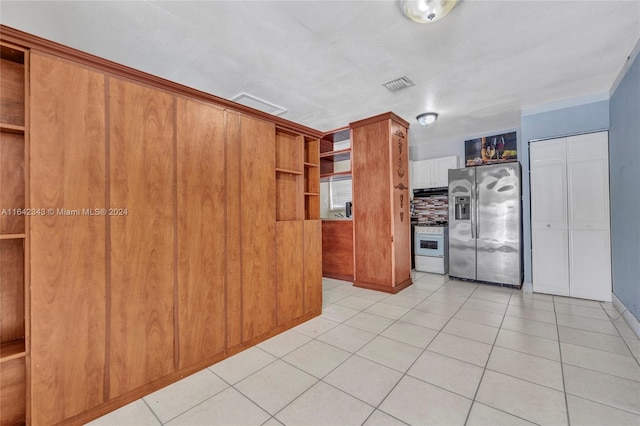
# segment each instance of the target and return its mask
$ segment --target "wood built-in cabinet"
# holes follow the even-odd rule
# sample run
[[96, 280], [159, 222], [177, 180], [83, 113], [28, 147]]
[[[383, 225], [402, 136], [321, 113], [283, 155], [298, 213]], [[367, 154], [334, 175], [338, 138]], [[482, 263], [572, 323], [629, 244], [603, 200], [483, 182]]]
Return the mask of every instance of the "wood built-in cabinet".
[[321, 228], [319, 205], [320, 178], [319, 139], [293, 133], [277, 128], [276, 133], [276, 252], [277, 302], [276, 320], [278, 325], [285, 324], [301, 316], [321, 303], [321, 275], [322, 271]]
[[28, 173], [28, 120], [27, 104], [29, 57], [28, 51], [9, 44], [1, 43], [0, 49], [0, 314], [0, 424], [18, 424], [26, 421], [26, 396], [28, 369], [27, 350], [29, 344], [28, 325], [28, 299], [29, 295], [28, 276], [29, 236]]
[[[2, 45], [1, 73], [0, 208], [9, 212], [0, 216], [1, 339], [0, 346], [0, 424], [78, 424], [90, 420], [182, 378], [321, 313], [321, 222], [319, 218], [320, 132], [96, 58], [2, 27], [3, 38], [31, 49]], [[28, 208], [29, 215], [11, 213]]]
[[608, 144], [608, 132], [598, 132], [530, 143], [532, 234], [532, 269], [533, 291], [538, 292], [605, 301], [612, 301], [609, 202]]
[[408, 123], [393, 113], [386, 113], [350, 124], [352, 139], [352, 156], [351, 160], [353, 179], [354, 230], [355, 276], [355, 286], [395, 293], [411, 284], [411, 243], [409, 203], [411, 198], [408, 177]]

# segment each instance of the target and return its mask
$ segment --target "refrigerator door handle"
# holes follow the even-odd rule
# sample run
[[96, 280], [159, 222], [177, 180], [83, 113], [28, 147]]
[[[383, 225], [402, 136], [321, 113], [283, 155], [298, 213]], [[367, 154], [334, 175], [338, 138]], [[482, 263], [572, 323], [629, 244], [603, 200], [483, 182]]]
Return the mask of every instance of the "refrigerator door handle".
[[480, 229], [479, 222], [479, 206], [480, 202], [479, 197], [479, 192], [478, 183], [476, 182], [474, 189], [475, 194], [474, 195], [474, 200], [475, 206], [474, 204], [475, 212], [475, 217], [474, 221], [473, 228], [475, 228], [475, 238], [478, 239], [480, 238], [479, 233]]
[[477, 203], [475, 197], [476, 190], [475, 189], [475, 183], [472, 183], [471, 192], [471, 204], [470, 208], [471, 212], [471, 221], [470, 225], [471, 229], [471, 239], [475, 239], [476, 237], [476, 223], [477, 207]]

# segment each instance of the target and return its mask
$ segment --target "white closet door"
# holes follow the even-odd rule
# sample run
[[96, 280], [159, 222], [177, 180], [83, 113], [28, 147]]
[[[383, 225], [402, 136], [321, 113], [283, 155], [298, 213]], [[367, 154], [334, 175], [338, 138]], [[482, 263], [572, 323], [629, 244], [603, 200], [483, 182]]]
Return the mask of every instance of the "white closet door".
[[568, 220], [570, 229], [608, 229], [610, 221], [609, 216], [609, 184], [608, 161], [608, 144], [606, 131], [567, 138], [567, 148], [568, 194]]
[[533, 280], [532, 284], [534, 292], [570, 296], [569, 273], [569, 262], [568, 231], [565, 229], [534, 229], [532, 231], [533, 258], [532, 261], [532, 270]]
[[533, 291], [611, 302], [611, 265], [608, 162], [608, 132], [595, 133], [531, 143], [530, 148], [532, 236]]
[[565, 295], [569, 295], [569, 271], [567, 205], [566, 146], [566, 140], [562, 138], [553, 140], [536, 142], [530, 144], [531, 196], [532, 228], [532, 261], [533, 291], [538, 292]]
[[608, 132], [600, 132], [567, 138], [568, 209], [570, 268], [571, 283], [570, 288], [570, 296], [605, 301], [611, 301], [612, 298], [609, 199], [608, 146]]
[[575, 297], [611, 302], [612, 298], [611, 277], [610, 240], [610, 230], [582, 229], [573, 229], [569, 231], [570, 274], [571, 278], [570, 291], [570, 296]]

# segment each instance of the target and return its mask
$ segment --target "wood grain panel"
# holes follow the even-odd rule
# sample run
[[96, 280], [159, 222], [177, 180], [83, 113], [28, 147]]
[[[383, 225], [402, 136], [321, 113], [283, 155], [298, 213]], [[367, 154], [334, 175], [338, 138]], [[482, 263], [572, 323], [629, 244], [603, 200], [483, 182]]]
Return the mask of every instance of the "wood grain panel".
[[[105, 357], [105, 287], [105, 216], [51, 214], [35, 216], [30, 220], [31, 254], [31, 411], [33, 424], [52, 424], [100, 404], [103, 400]], [[30, 207], [35, 208], [72, 210], [103, 208], [105, 200], [105, 103], [103, 74], [32, 52], [31, 59]]]
[[241, 236], [240, 240], [242, 259], [243, 341], [264, 334], [276, 326], [275, 250], [275, 151], [275, 126], [271, 123], [251, 118], [242, 115], [240, 133], [240, 168]]
[[25, 303], [24, 294], [24, 239], [11, 239], [9, 240], [0, 240], [0, 343], [10, 342], [25, 337], [25, 322], [24, 307]]
[[24, 65], [4, 59], [0, 59], [0, 123], [10, 124], [23, 126], [25, 123], [25, 80]]
[[225, 210], [226, 197], [225, 186], [225, 134], [224, 111], [209, 105], [180, 98], [177, 104], [177, 164], [178, 180], [177, 184], [178, 198], [178, 276], [179, 368], [187, 367], [223, 351], [225, 347], [225, 227], [226, 223]]
[[354, 221], [355, 280], [380, 285], [392, 285], [392, 231], [391, 222], [392, 218], [390, 174], [390, 137], [388, 119], [352, 129], [352, 158]]
[[304, 221], [304, 227], [303, 231], [304, 235], [304, 313], [309, 313], [315, 311], [320, 311], [322, 307], [322, 223], [320, 220]]
[[173, 145], [174, 123], [174, 97], [164, 92], [110, 77], [110, 207], [128, 209], [128, 215], [110, 218], [111, 228], [111, 302], [110, 397], [114, 397], [169, 374], [174, 370], [174, 159]]
[[25, 398], [26, 392], [25, 358], [20, 358], [5, 362], [0, 364], [0, 426], [24, 424], [26, 413], [26, 402]]
[[392, 197], [391, 201], [393, 210], [392, 222], [393, 226], [393, 286], [397, 285], [411, 279], [411, 236], [410, 213], [410, 191], [408, 179], [408, 151], [409, 145], [407, 129], [391, 120], [391, 173]]
[[227, 263], [226, 276], [226, 310], [227, 340], [226, 344], [228, 348], [235, 347], [243, 342], [242, 334], [243, 326], [242, 315], [243, 309], [242, 272], [241, 231], [240, 224], [241, 220], [240, 189], [240, 115], [236, 113], [225, 111], [226, 139], [226, 215], [226, 259]]
[[328, 277], [347, 280], [353, 280], [354, 276], [354, 258], [353, 235], [353, 221], [349, 220], [335, 220], [333, 221], [322, 221], [322, 275]]
[[[17, 134], [0, 132], [0, 211], [7, 209], [25, 209], [25, 172], [24, 174], [25, 153], [24, 136]], [[2, 214], [0, 217], [0, 234], [6, 234], [25, 233], [25, 221], [24, 216], [13, 214]]]
[[304, 309], [304, 257], [303, 221], [276, 222], [276, 271], [277, 293], [277, 325], [285, 324], [303, 315]]
[[276, 131], [276, 166], [274, 167], [295, 171], [302, 172], [303, 168], [304, 154], [304, 137], [301, 135], [291, 133], [278, 129]]
[[276, 173], [276, 220], [283, 221], [291, 221], [300, 220], [304, 218], [303, 176], [301, 175], [286, 173]]

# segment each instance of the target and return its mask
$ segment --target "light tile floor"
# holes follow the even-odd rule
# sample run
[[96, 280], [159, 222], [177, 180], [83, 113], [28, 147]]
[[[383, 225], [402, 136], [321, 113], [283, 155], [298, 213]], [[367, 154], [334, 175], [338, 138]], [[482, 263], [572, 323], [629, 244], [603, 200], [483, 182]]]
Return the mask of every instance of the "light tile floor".
[[448, 280], [443, 276], [414, 272], [414, 284], [395, 296], [357, 288], [343, 281], [323, 279], [324, 306], [322, 315], [90, 423], [94, 425], [420, 425], [640, 425], [640, 342], [611, 304], [523, 292], [507, 288]]

